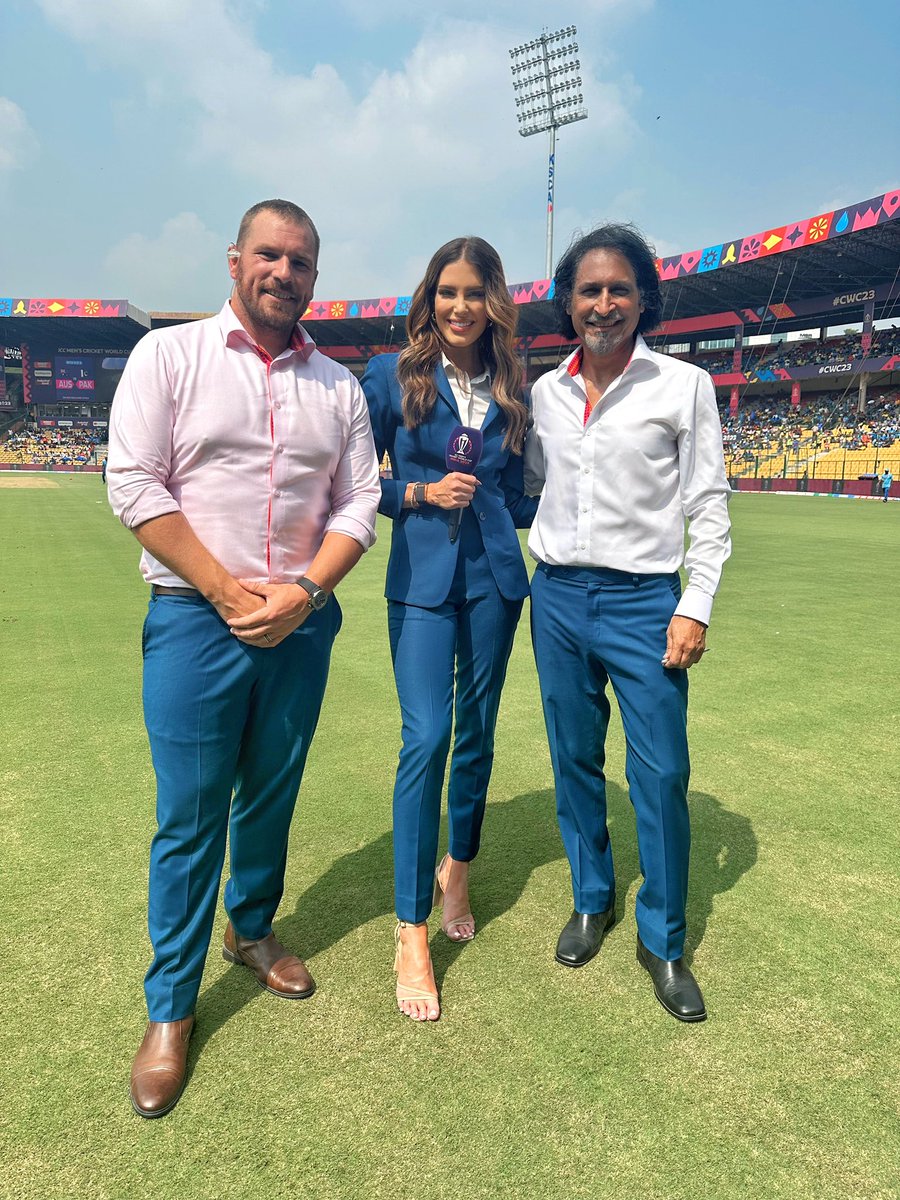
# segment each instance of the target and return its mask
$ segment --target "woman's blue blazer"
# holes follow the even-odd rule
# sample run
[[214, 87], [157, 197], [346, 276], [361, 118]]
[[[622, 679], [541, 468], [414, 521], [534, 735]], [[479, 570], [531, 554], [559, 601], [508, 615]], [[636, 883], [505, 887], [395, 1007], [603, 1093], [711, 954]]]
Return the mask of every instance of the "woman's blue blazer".
[[[445, 602], [453, 580], [461, 541], [449, 542], [448, 525], [452, 511], [428, 505], [417, 510], [402, 508], [408, 482], [438, 482], [447, 472], [445, 457], [448, 440], [461, 418], [442, 364], [434, 371], [438, 394], [430, 418], [416, 429], [404, 429], [397, 373], [397, 353], [372, 357], [361, 383], [367, 399], [379, 460], [387, 450], [394, 478], [381, 480], [382, 498], [378, 511], [394, 520], [385, 592], [386, 598], [423, 607], [435, 607]], [[522, 457], [502, 447], [507, 422], [502, 411], [492, 398], [482, 426], [484, 449], [474, 475], [480, 482], [470, 508], [479, 523], [483, 544], [499, 592], [509, 600], [523, 599], [529, 593], [529, 582], [516, 529], [531, 526], [538, 499], [524, 496]]]

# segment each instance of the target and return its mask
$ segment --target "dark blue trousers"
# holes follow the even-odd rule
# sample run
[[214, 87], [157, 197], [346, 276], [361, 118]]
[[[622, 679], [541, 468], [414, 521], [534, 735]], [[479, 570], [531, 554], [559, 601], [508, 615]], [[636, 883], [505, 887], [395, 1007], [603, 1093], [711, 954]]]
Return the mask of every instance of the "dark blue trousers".
[[393, 799], [395, 905], [400, 921], [423, 922], [430, 912], [439, 835], [441, 800], [455, 708], [455, 733], [448, 792], [449, 852], [455, 860], [470, 861], [477, 855], [493, 758], [494, 734], [501, 693], [522, 602], [506, 600], [497, 589], [473, 515], [467, 510], [462, 521], [458, 565], [446, 602], [432, 609], [389, 600], [388, 616], [391, 651], [402, 718], [402, 741]]
[[157, 783], [157, 827], [150, 853], [149, 930], [155, 956], [144, 981], [149, 1017], [155, 1021], [174, 1021], [194, 1012], [211, 934], [228, 833], [230, 850], [230, 876], [223, 897], [228, 914], [240, 936], [258, 940], [268, 934], [283, 891], [289, 829], [299, 785], [325, 691], [332, 643], [341, 624], [340, 610], [335, 599], [276, 647], [265, 649], [248, 646], [232, 635], [213, 607], [202, 598], [163, 596], [152, 599], [144, 628], [144, 711]]
[[575, 909], [588, 914], [603, 911], [614, 902], [615, 880], [606, 818], [605, 739], [611, 710], [605, 687], [610, 681], [620, 709], [626, 740], [626, 776], [636, 817], [640, 867], [644, 880], [637, 897], [636, 914], [640, 937], [652, 954], [670, 961], [683, 954], [690, 840], [687, 794], [690, 769], [686, 731], [688, 672], [662, 668], [667, 628], [681, 593], [677, 574], [633, 575], [613, 570], [538, 566], [532, 580], [532, 634], [555, 781], [559, 826], [571, 869]]

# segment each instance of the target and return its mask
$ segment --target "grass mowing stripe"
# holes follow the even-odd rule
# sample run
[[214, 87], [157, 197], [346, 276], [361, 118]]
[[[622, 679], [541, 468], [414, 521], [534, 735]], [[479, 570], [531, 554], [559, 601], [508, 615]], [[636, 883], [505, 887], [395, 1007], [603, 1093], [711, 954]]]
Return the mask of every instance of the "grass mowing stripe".
[[211, 948], [199, 1008], [189, 1087], [172, 1115], [142, 1123], [127, 1102], [128, 1066], [142, 1032], [147, 850], [153, 827], [153, 782], [140, 711], [140, 626], [146, 602], [134, 540], [113, 521], [96, 478], [62, 477], [58, 489], [2, 492], [0, 503], [0, 847], [3, 875], [0, 957], [9, 1043], [3, 1058], [0, 1197], [249, 1197], [300, 1189], [319, 1198], [359, 1196], [693, 1198], [886, 1199], [897, 1195], [898, 1085], [890, 1049], [896, 1042], [898, 719], [895, 660], [900, 506], [765, 496], [734, 496], [735, 546], [709, 632], [714, 652], [692, 674], [693, 833], [689, 948], [712, 1014], [705, 1026], [681, 1026], [662, 1013], [635, 958], [634, 898], [640, 879], [620, 728], [614, 721], [608, 749], [610, 829], [617, 861], [619, 920], [594, 963], [570, 972], [551, 961], [556, 935], [571, 908], [525, 611], [504, 691], [483, 849], [472, 874], [478, 934], [471, 946], [453, 946], [434, 927], [433, 951], [446, 1014], [435, 1027], [418, 1027], [397, 1015], [392, 996], [390, 795], [400, 734], [382, 594], [390, 527], [339, 591], [344, 613], [326, 703], [298, 805], [278, 934], [307, 958], [320, 990], [302, 1006], [276, 1001]]

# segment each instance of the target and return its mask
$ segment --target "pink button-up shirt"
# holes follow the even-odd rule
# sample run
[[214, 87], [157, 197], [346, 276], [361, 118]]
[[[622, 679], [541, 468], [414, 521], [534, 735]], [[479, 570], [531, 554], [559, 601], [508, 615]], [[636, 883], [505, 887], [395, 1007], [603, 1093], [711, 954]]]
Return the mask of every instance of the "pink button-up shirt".
[[[343, 533], [368, 548], [375, 541], [375, 518], [380, 491], [377, 462], [365, 397], [352, 374], [320, 353], [299, 325], [289, 348], [273, 360], [253, 342], [227, 302], [215, 317], [149, 333], [133, 349], [116, 393], [111, 413], [107, 475], [112, 509], [128, 529], [166, 513], [182, 511], [200, 541], [234, 577], [279, 583], [292, 581], [307, 570], [328, 531]], [[144, 550], [140, 570], [149, 583], [181, 587], [185, 583]]]

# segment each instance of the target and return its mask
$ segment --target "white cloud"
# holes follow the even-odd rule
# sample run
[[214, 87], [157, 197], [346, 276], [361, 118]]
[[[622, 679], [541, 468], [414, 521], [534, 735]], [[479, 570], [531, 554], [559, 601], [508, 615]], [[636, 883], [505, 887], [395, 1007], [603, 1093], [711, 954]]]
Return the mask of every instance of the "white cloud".
[[38, 145], [37, 139], [22, 109], [11, 100], [5, 97], [0, 97], [0, 173], [12, 171], [27, 166], [36, 156]]
[[[525, 30], [530, 26], [535, 26], [530, 34], [523, 32], [521, 36], [535, 36], [543, 27], [552, 32], [573, 22], [578, 26], [585, 19], [599, 16], [609, 20], [621, 15], [630, 20], [654, 7], [654, 0], [578, 0], [577, 11], [567, 10], [555, 18], [549, 13], [546, 0], [492, 0], [490, 7], [491, 20]], [[388, 21], [421, 21], [425, 10], [422, 0], [385, 0], [374, 6], [370, 0], [339, 0], [339, 6], [355, 24], [364, 28], [376, 28]], [[455, 0], [453, 7], [454, 16], [465, 18], [482, 18], [486, 10], [485, 0]]]
[[[219, 0], [156, 0], [151, 4], [123, 5], [120, 0], [38, 0], [48, 18], [86, 47], [89, 58], [129, 74], [168, 121], [176, 112], [198, 161], [226, 167], [241, 180], [250, 202], [268, 195], [284, 195], [305, 206], [319, 225], [325, 247], [320, 294], [361, 294], [365, 289], [332, 275], [332, 265], [342, 258], [362, 279], [379, 276], [382, 290], [405, 290], [416, 282], [399, 276], [398, 261], [463, 230], [478, 232], [505, 207], [504, 195], [540, 194], [540, 138], [518, 138], [507, 48], [515, 42], [524, 20], [546, 20], [545, 7], [536, 2], [492, 5], [490, 20], [452, 18], [416, 5], [415, 13], [426, 28], [399, 69], [378, 71], [358, 97], [332, 64], [320, 63], [303, 74], [282, 71], [239, 15], [251, 9]], [[605, 170], [638, 135], [630, 110], [638, 91], [631, 79], [613, 81], [594, 48], [600, 39], [582, 38], [581, 57], [589, 123], [567, 128], [563, 143], [568, 186], [602, 162]], [[641, 12], [650, 0], [594, 0], [587, 8], [594, 14]], [[453, 13], [481, 15], [485, 5], [463, 0]], [[412, 8], [400, 0], [387, 9], [414, 19]], [[328, 247], [337, 243], [345, 252], [329, 257]], [[339, 0], [357, 16], [354, 0]], [[504, 20], [515, 17], [516, 33]]]
[[[219, 306], [231, 288], [224, 256], [228, 239], [209, 230], [194, 212], [183, 212], [165, 222], [157, 236], [149, 237], [141, 233], [132, 233], [110, 248], [104, 262], [108, 294], [138, 297], [141, 305], [153, 310], [209, 310]], [[222, 280], [217, 293], [214, 281]]]

